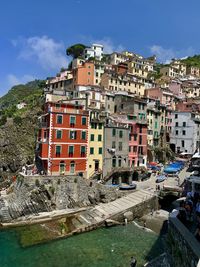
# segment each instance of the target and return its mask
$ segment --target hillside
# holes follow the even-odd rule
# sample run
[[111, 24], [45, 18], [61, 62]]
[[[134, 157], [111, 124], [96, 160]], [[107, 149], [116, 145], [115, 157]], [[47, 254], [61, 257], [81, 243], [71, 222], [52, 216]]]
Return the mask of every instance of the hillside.
[[[37, 132], [37, 128], [38, 116], [42, 113], [43, 97], [43, 90], [44, 81], [38, 80], [36, 81], [30, 82], [24, 85], [20, 85], [12, 87], [10, 91], [4, 96], [0, 100], [0, 168], [0, 176], [9, 173], [15, 172], [24, 164], [28, 162], [26, 161], [32, 162], [34, 158], [35, 139]], [[26, 107], [20, 110], [16, 108], [16, 104], [23, 101], [28, 105]]]
[[180, 60], [188, 66], [194, 66], [200, 68], [200, 55], [195, 55], [191, 57], [187, 57], [186, 59]]

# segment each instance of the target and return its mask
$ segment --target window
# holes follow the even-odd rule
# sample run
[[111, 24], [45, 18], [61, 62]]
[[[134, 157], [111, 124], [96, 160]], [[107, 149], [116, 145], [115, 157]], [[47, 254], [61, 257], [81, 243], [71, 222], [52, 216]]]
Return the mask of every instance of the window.
[[112, 159], [112, 167], [116, 167], [116, 158], [114, 156]]
[[116, 136], [116, 129], [112, 129], [112, 136]]
[[119, 157], [118, 160], [118, 167], [121, 167], [121, 157]]
[[94, 141], [94, 134], [91, 134], [90, 137], [90, 141]]
[[57, 115], [57, 124], [62, 124], [63, 122], [63, 116], [61, 115]]
[[122, 142], [119, 142], [119, 151], [122, 151]]
[[176, 122], [175, 125], [175, 127], [178, 127], [178, 122]]
[[183, 148], [185, 144], [184, 140], [183, 139], [181, 142], [182, 146]]
[[186, 135], [186, 131], [184, 129], [182, 132], [183, 135]]
[[134, 141], [137, 141], [137, 134], [134, 134]]
[[86, 140], [86, 133], [87, 132], [83, 131], [81, 133], [81, 139]]
[[70, 116], [70, 125], [71, 127], [75, 126], [76, 121], [76, 117], [74, 116]]
[[139, 146], [138, 149], [138, 153], [142, 155], [143, 155], [143, 147]]
[[56, 156], [60, 156], [61, 152], [61, 146], [56, 146]]
[[176, 130], [176, 135], [178, 135], [178, 130]]
[[178, 114], [175, 114], [175, 119], [179, 118], [178, 117]]
[[93, 129], [97, 129], [97, 123], [91, 123], [91, 128]]
[[98, 141], [102, 141], [102, 135], [98, 135]]
[[102, 154], [102, 147], [99, 147], [99, 154]]
[[139, 136], [139, 144], [142, 144], [142, 136]]
[[139, 133], [142, 133], [142, 126], [140, 126], [139, 131]]
[[114, 141], [112, 141], [112, 148], [114, 148], [115, 150], [116, 146], [116, 142]]
[[186, 127], [186, 122], [183, 122], [183, 127]]
[[82, 117], [82, 125], [86, 125], [86, 117]]
[[99, 129], [102, 129], [102, 123], [99, 123]]
[[94, 147], [91, 147], [90, 150], [90, 154], [94, 154]]
[[75, 173], [75, 163], [76, 162], [72, 161], [70, 163], [70, 173], [73, 174]]
[[121, 129], [119, 132], [119, 137], [122, 138], [123, 136], [123, 131]]
[[56, 130], [56, 137], [57, 139], [61, 139], [62, 137], [62, 130]]
[[55, 105], [56, 109], [58, 109], [62, 106], [59, 104], [57, 104]]
[[133, 148], [133, 152], [137, 152], [137, 146], [134, 146]]
[[70, 145], [68, 149], [69, 158], [70, 157], [72, 157], [74, 153], [74, 146], [72, 146]]
[[129, 146], [129, 152], [131, 152], [131, 148], [133, 147]]
[[75, 140], [77, 135], [77, 132], [75, 131], [70, 131], [70, 138], [71, 140]]
[[86, 155], [86, 147], [85, 146], [81, 146], [81, 157], [85, 157]]

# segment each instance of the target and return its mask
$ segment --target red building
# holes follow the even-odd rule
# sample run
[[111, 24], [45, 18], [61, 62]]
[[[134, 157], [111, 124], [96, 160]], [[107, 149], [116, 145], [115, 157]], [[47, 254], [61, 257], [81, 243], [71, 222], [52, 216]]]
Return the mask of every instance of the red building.
[[78, 174], [82, 176], [86, 177], [87, 155], [88, 133], [88, 111], [85, 111], [83, 106], [75, 104], [67, 103], [52, 103], [48, 102], [45, 106], [45, 115], [42, 115], [40, 119], [40, 127], [38, 139], [38, 159], [40, 159], [41, 167], [48, 175], [71, 174]]

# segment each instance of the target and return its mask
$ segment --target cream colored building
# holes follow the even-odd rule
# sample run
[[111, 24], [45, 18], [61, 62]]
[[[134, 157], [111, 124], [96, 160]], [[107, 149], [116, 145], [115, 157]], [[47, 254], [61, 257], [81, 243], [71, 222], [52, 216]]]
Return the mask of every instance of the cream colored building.
[[187, 67], [187, 75], [190, 75], [196, 77], [200, 77], [200, 69], [198, 67], [190, 66], [192, 67]]
[[103, 74], [101, 80], [101, 86], [103, 86], [103, 88], [114, 92], [117, 91], [125, 91], [139, 96], [143, 96], [144, 94], [145, 89], [145, 85], [135, 77], [133, 75], [129, 74], [121, 75], [123, 74], [117, 74], [113, 72], [107, 72]]
[[94, 111], [90, 111], [90, 122], [88, 130], [88, 158], [87, 163], [88, 177], [86, 178], [95, 178], [93, 177], [99, 175], [99, 179], [101, 174], [102, 176], [103, 156], [103, 152], [104, 132], [104, 121], [101, 117], [101, 115], [99, 111], [98, 111], [92, 110]]
[[142, 78], [147, 78], [147, 76], [149, 72], [144, 67], [142, 64], [135, 61], [132, 61], [128, 63], [128, 72], [136, 76], [138, 76]]

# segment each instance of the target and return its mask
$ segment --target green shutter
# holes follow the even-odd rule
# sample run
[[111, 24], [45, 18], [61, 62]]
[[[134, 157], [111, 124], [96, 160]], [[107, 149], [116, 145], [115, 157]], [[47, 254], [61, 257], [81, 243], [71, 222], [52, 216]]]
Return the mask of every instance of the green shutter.
[[86, 132], [84, 131], [82, 131], [82, 139], [85, 140], [86, 140]]
[[102, 154], [102, 147], [100, 147], [99, 150], [99, 154]]
[[82, 117], [82, 125], [86, 125], [86, 117]]

